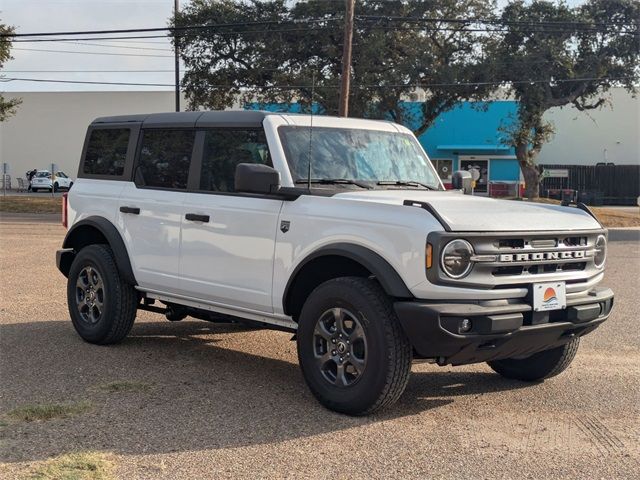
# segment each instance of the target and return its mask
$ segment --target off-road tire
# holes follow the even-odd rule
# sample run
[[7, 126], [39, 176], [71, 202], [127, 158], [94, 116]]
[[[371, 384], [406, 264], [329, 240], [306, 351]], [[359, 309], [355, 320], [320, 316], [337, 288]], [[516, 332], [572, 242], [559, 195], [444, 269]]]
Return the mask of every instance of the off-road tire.
[[[95, 244], [81, 249], [75, 257], [70, 269], [67, 286], [67, 296], [69, 312], [75, 329], [80, 336], [87, 342], [102, 345], [118, 343], [126, 337], [130, 331], [135, 320], [138, 302], [138, 296], [134, 287], [123, 280], [115, 263], [113, 253], [109, 246], [101, 244]], [[99, 272], [102, 281], [104, 292], [104, 308], [96, 322], [91, 324], [84, 319], [78, 308], [77, 287], [79, 276], [87, 266]]]
[[579, 346], [579, 337], [577, 337], [562, 346], [539, 352], [523, 359], [507, 359], [488, 362], [488, 365], [495, 371], [504, 377], [511, 379], [526, 381], [540, 381], [557, 375], [564, 371], [570, 364], [574, 358]]
[[[392, 404], [398, 400], [407, 385], [412, 361], [412, 348], [398, 321], [390, 299], [375, 280], [357, 277], [342, 277], [324, 282], [309, 295], [300, 314], [297, 335], [298, 356], [303, 375], [308, 386], [320, 403], [331, 410], [350, 415], [367, 415]], [[318, 365], [314, 351], [314, 330], [322, 314], [334, 308], [346, 309], [353, 313], [360, 323], [366, 337], [366, 363], [363, 371], [354, 384], [345, 386], [335, 386], [327, 381]]]

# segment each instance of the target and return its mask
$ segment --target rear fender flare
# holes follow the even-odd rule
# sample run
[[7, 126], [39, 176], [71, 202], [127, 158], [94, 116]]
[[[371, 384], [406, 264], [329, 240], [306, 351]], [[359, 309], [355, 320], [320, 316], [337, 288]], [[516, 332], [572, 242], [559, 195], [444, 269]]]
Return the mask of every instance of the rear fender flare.
[[70, 228], [65, 237], [62, 247], [66, 249], [73, 248], [74, 254], [87, 245], [104, 242], [95, 240], [96, 232], [99, 232], [114, 253], [114, 259], [119, 272], [124, 280], [131, 285], [137, 285], [126, 246], [118, 230], [110, 221], [103, 217], [97, 216], [90, 216], [76, 223]]

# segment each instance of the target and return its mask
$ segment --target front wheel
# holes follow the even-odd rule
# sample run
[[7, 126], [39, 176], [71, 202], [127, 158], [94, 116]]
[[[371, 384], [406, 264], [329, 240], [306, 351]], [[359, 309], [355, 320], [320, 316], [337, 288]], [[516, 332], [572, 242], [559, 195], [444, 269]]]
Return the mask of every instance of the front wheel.
[[406, 386], [410, 372], [412, 357], [411, 345], [401, 328], [390, 301], [386, 294], [374, 280], [356, 277], [342, 277], [325, 282], [315, 289], [304, 304], [299, 320], [297, 339], [299, 361], [305, 380], [315, 397], [327, 408], [350, 415], [362, 415], [369, 414], [393, 403], [400, 397]]
[[67, 291], [68, 308], [74, 327], [79, 335], [87, 342], [98, 344], [110, 344], [117, 343], [126, 337], [131, 329], [135, 319], [138, 301], [136, 289], [122, 279], [115, 263], [113, 252], [107, 245], [98, 244], [85, 247], [77, 254], [71, 266], [68, 278]]
[[579, 337], [577, 337], [562, 346], [542, 351], [522, 359], [508, 359], [491, 361], [487, 364], [495, 371], [506, 378], [527, 381], [538, 381], [558, 375], [566, 369], [575, 357], [579, 344]]
[[56, 182], [53, 186], [53, 192], [58, 192], [59, 188], [59, 184]]

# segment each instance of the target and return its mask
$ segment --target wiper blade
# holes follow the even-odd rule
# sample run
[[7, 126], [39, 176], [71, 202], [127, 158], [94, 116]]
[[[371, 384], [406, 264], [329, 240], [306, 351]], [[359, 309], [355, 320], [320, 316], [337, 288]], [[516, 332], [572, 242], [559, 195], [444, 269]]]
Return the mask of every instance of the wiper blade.
[[320, 179], [299, 179], [294, 182], [297, 184], [303, 184], [307, 183], [318, 184], [340, 184], [355, 185], [362, 188], [367, 189], [371, 189], [372, 187], [366, 183], [355, 180], [339, 178], [335, 179], [327, 179], [324, 178]]
[[382, 186], [386, 185], [395, 186], [409, 186], [416, 187], [420, 186], [430, 190], [437, 190], [437, 189], [429, 185], [416, 181], [378, 181], [377, 184]]

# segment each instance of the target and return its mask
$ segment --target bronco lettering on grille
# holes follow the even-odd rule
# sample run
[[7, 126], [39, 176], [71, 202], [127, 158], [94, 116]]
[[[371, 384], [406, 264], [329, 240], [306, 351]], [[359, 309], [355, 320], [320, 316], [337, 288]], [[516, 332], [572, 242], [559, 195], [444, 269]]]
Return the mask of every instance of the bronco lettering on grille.
[[581, 259], [586, 257], [586, 253], [583, 249], [578, 251], [546, 252], [523, 253], [511, 254], [501, 254], [499, 257], [500, 262], [530, 262], [554, 260], [575, 259]]

